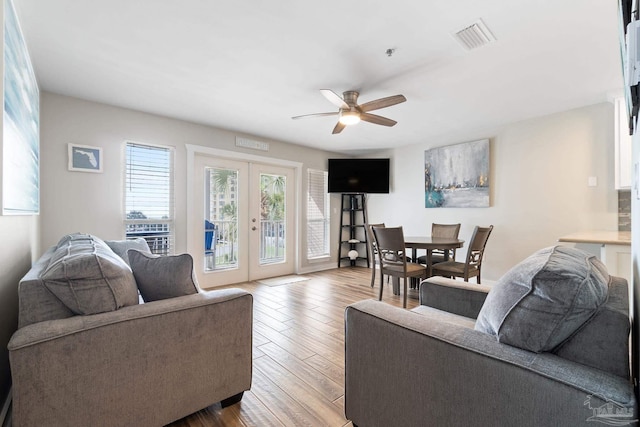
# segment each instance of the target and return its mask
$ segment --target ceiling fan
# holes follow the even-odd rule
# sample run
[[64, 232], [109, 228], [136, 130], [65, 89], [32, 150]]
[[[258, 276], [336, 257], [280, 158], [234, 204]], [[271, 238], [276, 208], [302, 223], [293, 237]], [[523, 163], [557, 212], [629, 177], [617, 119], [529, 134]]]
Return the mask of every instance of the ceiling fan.
[[348, 125], [355, 124], [362, 120], [371, 123], [390, 127], [396, 125], [396, 121], [377, 115], [368, 112], [371, 111], [395, 105], [407, 101], [403, 95], [396, 95], [371, 101], [358, 105], [357, 100], [360, 92], [355, 91], [345, 91], [342, 98], [330, 89], [321, 89], [320, 92], [333, 104], [339, 108], [338, 112], [316, 113], [292, 117], [292, 119], [296, 119], [313, 117], [332, 116], [336, 115], [339, 116], [339, 120], [333, 130], [332, 134], [338, 134]]

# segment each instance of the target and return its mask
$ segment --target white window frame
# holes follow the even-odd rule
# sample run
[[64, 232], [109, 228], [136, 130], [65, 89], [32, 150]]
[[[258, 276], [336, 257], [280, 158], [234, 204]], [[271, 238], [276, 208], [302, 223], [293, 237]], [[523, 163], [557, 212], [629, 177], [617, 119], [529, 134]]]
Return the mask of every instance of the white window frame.
[[[307, 169], [307, 201], [306, 210], [307, 232], [307, 259], [312, 260], [330, 257], [330, 196], [328, 192], [328, 172], [323, 170]], [[323, 223], [323, 229], [324, 241], [320, 243], [324, 246], [321, 251], [311, 253], [313, 247], [319, 246], [310, 244], [314, 237], [312, 231], [312, 224], [319, 222]], [[311, 197], [314, 193], [320, 198], [319, 191], [322, 191], [322, 200], [323, 206], [319, 208], [317, 202]], [[323, 184], [318, 184], [322, 178]], [[322, 190], [319, 186], [322, 185]]]
[[[161, 255], [169, 255], [175, 253], [175, 147], [130, 141], [125, 141], [123, 149], [124, 153], [123, 157], [124, 171], [123, 183], [124, 187], [123, 192], [123, 219], [125, 235], [127, 239], [133, 239], [137, 237], [145, 238], [152, 252]], [[168, 169], [162, 172], [168, 173], [169, 190], [167, 196], [168, 197], [166, 209], [168, 213], [165, 217], [160, 218], [132, 219], [127, 217], [129, 208], [127, 201], [127, 197], [129, 193], [128, 185], [130, 172], [129, 165], [129, 146], [135, 146], [152, 149], [166, 151], [169, 156], [169, 164]], [[144, 230], [134, 232], [130, 231], [133, 225], [141, 228]]]

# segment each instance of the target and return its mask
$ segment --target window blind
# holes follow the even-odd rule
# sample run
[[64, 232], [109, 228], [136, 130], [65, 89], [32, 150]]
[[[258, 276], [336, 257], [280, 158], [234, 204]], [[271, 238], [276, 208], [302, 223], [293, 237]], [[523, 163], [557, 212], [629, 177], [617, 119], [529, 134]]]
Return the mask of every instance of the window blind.
[[329, 233], [330, 217], [328, 185], [328, 172], [316, 170], [308, 169], [307, 226], [307, 254], [308, 258], [315, 258], [329, 256]]
[[125, 171], [124, 212], [126, 237], [130, 239], [141, 237], [145, 239], [153, 253], [161, 255], [173, 254], [174, 238], [174, 149], [170, 147], [157, 146], [131, 142], [127, 142], [125, 152]]

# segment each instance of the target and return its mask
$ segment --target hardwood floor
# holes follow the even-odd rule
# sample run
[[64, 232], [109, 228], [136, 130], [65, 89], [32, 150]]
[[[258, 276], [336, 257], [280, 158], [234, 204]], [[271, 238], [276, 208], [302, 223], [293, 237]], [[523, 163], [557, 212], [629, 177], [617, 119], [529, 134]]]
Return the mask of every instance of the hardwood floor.
[[[370, 287], [370, 270], [362, 267], [344, 267], [339, 269], [303, 275], [310, 280], [277, 286], [267, 286], [256, 281], [232, 286], [244, 289], [254, 294], [253, 377], [251, 390], [245, 393], [241, 402], [224, 409], [216, 404], [171, 424], [172, 427], [259, 426], [352, 426], [344, 415], [344, 310], [347, 305], [363, 299], [378, 299], [378, 281], [374, 289]], [[402, 297], [393, 295], [391, 285], [385, 283], [383, 301], [402, 308]], [[418, 305], [417, 299], [409, 297], [408, 309]]]

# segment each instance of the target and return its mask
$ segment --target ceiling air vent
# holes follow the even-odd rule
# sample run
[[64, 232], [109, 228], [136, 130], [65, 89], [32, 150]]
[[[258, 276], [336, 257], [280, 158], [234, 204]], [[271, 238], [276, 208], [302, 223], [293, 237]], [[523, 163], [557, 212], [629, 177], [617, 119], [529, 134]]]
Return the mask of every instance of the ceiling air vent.
[[476, 49], [496, 40], [494, 36], [481, 19], [453, 34], [454, 36], [463, 47], [468, 50]]

